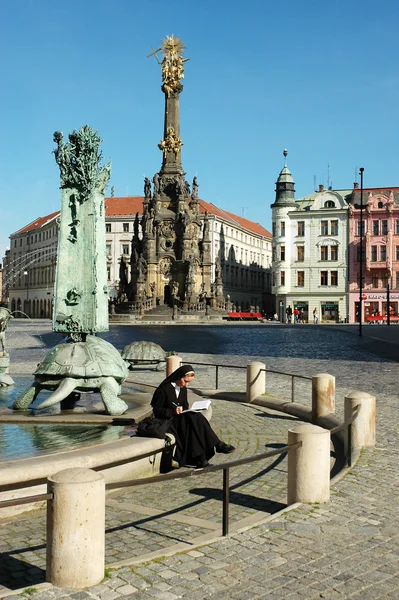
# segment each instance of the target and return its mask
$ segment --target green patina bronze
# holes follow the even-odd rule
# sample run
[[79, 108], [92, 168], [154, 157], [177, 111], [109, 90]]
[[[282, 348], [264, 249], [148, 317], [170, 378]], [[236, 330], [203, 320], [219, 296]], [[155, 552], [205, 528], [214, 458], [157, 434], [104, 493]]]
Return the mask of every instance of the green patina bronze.
[[54, 153], [60, 169], [61, 186], [61, 208], [55, 288], [53, 330], [65, 334], [67, 339], [48, 354], [36, 370], [34, 383], [18, 397], [13, 406], [14, 410], [26, 410], [43, 389], [54, 391], [51, 395], [35, 408], [45, 408], [76, 396], [81, 392], [100, 392], [107, 412], [112, 415], [121, 415], [128, 409], [128, 405], [118, 397], [121, 385], [128, 375], [128, 370], [121, 356], [111, 344], [90, 334], [109, 330], [106, 255], [104, 195], [110, 174], [110, 164], [101, 167], [100, 136], [87, 125], [69, 135], [69, 143], [64, 143], [62, 133], [56, 132], [53, 137], [58, 146]]
[[106, 255], [104, 195], [110, 174], [110, 163], [103, 168], [100, 164], [102, 156], [100, 149], [101, 138], [87, 125], [70, 134], [68, 143], [64, 143], [62, 133], [58, 132], [54, 133], [54, 140], [58, 146], [54, 153], [60, 169], [61, 189], [61, 208], [55, 293], [53, 324], [54, 331], [63, 332], [70, 335], [74, 341], [83, 341], [87, 334], [108, 330], [108, 297]]

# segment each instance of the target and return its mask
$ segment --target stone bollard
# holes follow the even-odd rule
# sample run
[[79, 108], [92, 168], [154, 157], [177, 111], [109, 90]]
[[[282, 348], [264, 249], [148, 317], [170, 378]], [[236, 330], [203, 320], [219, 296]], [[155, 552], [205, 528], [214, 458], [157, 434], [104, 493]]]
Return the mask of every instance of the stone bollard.
[[[360, 405], [359, 414], [352, 424], [351, 429], [351, 453], [356, 455], [364, 447], [375, 446], [376, 440], [376, 398], [365, 392], [356, 390], [351, 392], [345, 397], [344, 404], [344, 420], [346, 424], [349, 421], [357, 405]], [[348, 427], [345, 427], [345, 455], [349, 457], [349, 452]]]
[[104, 577], [105, 553], [105, 481], [103, 475], [86, 468], [70, 468], [59, 472], [48, 478], [48, 492], [53, 492], [54, 496], [53, 500], [48, 502], [47, 519], [47, 539], [46, 580], [56, 586], [62, 588], [83, 589], [100, 583]]
[[263, 363], [254, 361], [247, 365], [246, 397], [246, 402], [250, 403], [257, 397], [261, 395], [265, 392], [266, 379], [265, 364]]
[[297, 502], [310, 503], [321, 503], [328, 502], [330, 497], [330, 435], [329, 431], [318, 426], [306, 423], [288, 431], [288, 445], [302, 441], [302, 446], [288, 451], [288, 477], [287, 500], [288, 506]]
[[316, 422], [319, 417], [336, 412], [335, 411], [335, 377], [326, 373], [321, 373], [312, 377], [312, 421]]
[[167, 377], [177, 369], [181, 366], [182, 360], [183, 359], [179, 356], [177, 355], [173, 355], [166, 358], [166, 377]]

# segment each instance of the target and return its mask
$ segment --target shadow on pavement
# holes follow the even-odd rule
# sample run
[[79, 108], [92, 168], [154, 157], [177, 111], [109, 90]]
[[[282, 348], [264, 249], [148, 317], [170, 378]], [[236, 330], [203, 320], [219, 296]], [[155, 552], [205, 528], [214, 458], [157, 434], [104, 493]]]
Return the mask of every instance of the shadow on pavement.
[[13, 554], [26, 551], [32, 551], [32, 548], [25, 548], [27, 549], [13, 551], [12, 553], [4, 553], [0, 554], [0, 598], [2, 593], [2, 588], [9, 590], [16, 590], [24, 587], [33, 586], [45, 582], [45, 570], [14, 557]]

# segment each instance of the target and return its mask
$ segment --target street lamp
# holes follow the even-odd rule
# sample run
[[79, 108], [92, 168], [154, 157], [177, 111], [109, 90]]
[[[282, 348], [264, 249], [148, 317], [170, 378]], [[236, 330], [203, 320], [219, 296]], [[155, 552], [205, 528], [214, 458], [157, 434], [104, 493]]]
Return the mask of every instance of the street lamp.
[[363, 176], [364, 168], [360, 168], [360, 275], [359, 298], [359, 336], [362, 336], [362, 305], [363, 283]]

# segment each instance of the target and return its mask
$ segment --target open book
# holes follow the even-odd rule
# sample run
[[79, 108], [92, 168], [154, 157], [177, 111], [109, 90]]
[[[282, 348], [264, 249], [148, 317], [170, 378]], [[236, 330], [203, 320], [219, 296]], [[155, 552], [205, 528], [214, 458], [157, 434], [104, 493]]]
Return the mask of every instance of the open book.
[[192, 404], [191, 409], [191, 410], [195, 411], [199, 411], [206, 410], [210, 407], [211, 403], [211, 400], [209, 399], [205, 399], [207, 400], [196, 401]]

